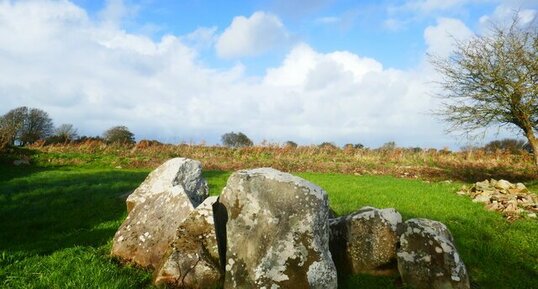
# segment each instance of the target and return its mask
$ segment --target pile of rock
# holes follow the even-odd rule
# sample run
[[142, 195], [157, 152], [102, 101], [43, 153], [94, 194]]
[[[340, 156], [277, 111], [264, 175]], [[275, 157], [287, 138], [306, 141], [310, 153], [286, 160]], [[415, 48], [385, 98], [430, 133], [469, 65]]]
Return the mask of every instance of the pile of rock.
[[527, 189], [524, 184], [520, 183], [514, 184], [504, 180], [498, 180], [492, 179], [475, 183], [469, 188], [465, 186], [457, 193], [460, 195], [469, 195], [473, 200], [473, 202], [484, 203], [488, 210], [501, 212], [507, 219], [512, 220], [525, 216], [536, 219], [538, 211], [538, 197]]
[[201, 163], [192, 160], [177, 158], [167, 162], [155, 170], [127, 200], [129, 215], [114, 237], [112, 255], [123, 261], [155, 270], [154, 277], [155, 284], [175, 288], [306, 288], [337, 289], [337, 276], [361, 273], [380, 275], [400, 275], [405, 283], [419, 289], [470, 288], [465, 268], [454, 246], [452, 236], [446, 227], [438, 222], [422, 219], [412, 219], [405, 222], [396, 210], [365, 207], [347, 216], [332, 218], [326, 192], [319, 187], [303, 179], [269, 168], [238, 171], [230, 177], [220, 197], [207, 197], [207, 185], [201, 174]]

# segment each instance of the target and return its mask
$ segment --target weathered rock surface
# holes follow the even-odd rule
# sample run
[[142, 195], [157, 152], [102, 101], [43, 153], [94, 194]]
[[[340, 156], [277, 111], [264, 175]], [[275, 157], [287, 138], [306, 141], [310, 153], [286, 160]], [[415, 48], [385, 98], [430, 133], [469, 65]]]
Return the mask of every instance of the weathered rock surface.
[[268, 168], [235, 172], [229, 179], [219, 200], [226, 209], [227, 217], [226, 234], [227, 248], [224, 261], [221, 259], [226, 268], [224, 288], [291, 288], [295, 289], [312, 288], [326, 289], [337, 288], [336, 270], [329, 251], [329, 228], [328, 219], [329, 211], [327, 195], [322, 189], [300, 178]]
[[142, 184], [127, 198], [127, 209], [129, 213], [136, 205], [144, 202], [148, 197], [168, 191], [172, 191], [176, 192], [183, 191], [189, 198], [194, 207], [198, 206], [208, 195], [208, 191], [207, 182], [201, 177], [202, 171], [202, 167], [199, 161], [183, 158], [175, 158], [167, 161], [149, 174]]
[[207, 185], [201, 176], [201, 164], [196, 161], [177, 157], [166, 162], [150, 174], [142, 184], [127, 199], [127, 203], [129, 214], [114, 236], [111, 254], [126, 262], [132, 262], [143, 267], [154, 267], [158, 265], [175, 236], [177, 228], [199, 203], [200, 199], [207, 197]]
[[169, 288], [200, 289], [211, 289], [216, 288], [222, 284], [223, 271], [222, 273], [219, 262], [219, 255], [214, 225], [213, 204], [217, 201], [217, 197], [209, 197], [191, 213], [179, 227], [177, 231], [176, 239], [172, 243], [170, 249], [163, 259], [163, 261], [155, 272], [155, 285], [165, 285]]
[[400, 238], [400, 247], [397, 254], [398, 258], [398, 268], [403, 282], [417, 289], [470, 289], [469, 281], [466, 269], [453, 243], [453, 239], [451, 234], [444, 224], [439, 222], [425, 219], [410, 219], [404, 223], [404, 231]]
[[464, 186], [458, 193], [460, 195], [469, 195], [473, 200], [473, 202], [483, 203], [488, 210], [501, 212], [508, 220], [514, 220], [523, 216], [527, 216], [535, 219], [538, 212], [538, 197], [527, 189], [524, 184], [521, 183], [513, 184], [505, 180], [498, 180], [492, 179], [476, 183], [469, 188]]
[[330, 246], [332, 256], [339, 273], [344, 274], [355, 274], [364, 273], [376, 275], [390, 275], [397, 274], [396, 256], [397, 246], [399, 239], [398, 231], [402, 228], [402, 216], [394, 209], [378, 209], [370, 207], [364, 207], [354, 213], [330, 220], [331, 235]]

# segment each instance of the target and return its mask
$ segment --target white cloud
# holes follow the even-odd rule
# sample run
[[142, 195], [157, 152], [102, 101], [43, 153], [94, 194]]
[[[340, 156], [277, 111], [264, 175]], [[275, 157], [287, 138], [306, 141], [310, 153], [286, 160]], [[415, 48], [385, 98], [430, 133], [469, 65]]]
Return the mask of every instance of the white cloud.
[[424, 32], [424, 38], [428, 47], [427, 52], [432, 55], [440, 57], [448, 57], [452, 52], [455, 47], [455, 41], [464, 41], [475, 35], [461, 20], [450, 18], [439, 18], [436, 25], [427, 27]]
[[235, 17], [230, 25], [222, 34], [217, 41], [216, 46], [217, 53], [220, 57], [227, 58], [235, 58], [247, 56], [254, 56], [259, 55], [288, 41], [289, 37], [287, 32], [281, 20], [275, 15], [268, 13], [257, 11], [248, 18], [241, 16]]
[[215, 42], [216, 42], [218, 38], [216, 34], [218, 28], [215, 26], [211, 27], [200, 27], [180, 39], [188, 45], [197, 49], [198, 50], [203, 49], [207, 49], [213, 46]]
[[[278, 66], [270, 68], [261, 78], [249, 77], [241, 65], [219, 70], [200, 64], [198, 52], [185, 44], [184, 39], [169, 34], [156, 41], [142, 35], [128, 33], [116, 27], [103, 25], [90, 19], [84, 10], [66, 1], [40, 1], [36, 2], [0, 2], [0, 88], [1, 114], [14, 107], [24, 105], [42, 108], [50, 113], [56, 123], [73, 123], [82, 134], [96, 135], [113, 125], [127, 125], [140, 138], [158, 138], [164, 141], [201, 140], [216, 143], [222, 133], [241, 130], [258, 142], [264, 139], [278, 141], [293, 140], [302, 143], [318, 143], [324, 141], [359, 142], [372, 146], [393, 140], [402, 145], [444, 146], [452, 142], [443, 134], [441, 125], [432, 120], [428, 112], [435, 104], [428, 83], [434, 76], [425, 68], [404, 71], [386, 68], [374, 59], [363, 57], [347, 51], [322, 53], [305, 44], [296, 45]], [[235, 20], [230, 29], [233, 33], [239, 25], [250, 34], [258, 17], [273, 24], [266, 26], [281, 32], [284, 28], [275, 16], [257, 13], [248, 19]], [[432, 49], [445, 42], [432, 34], [442, 26], [462, 29], [454, 21], [440, 20], [436, 28], [425, 37]], [[247, 43], [248, 49], [228, 50], [228, 56], [244, 55], [269, 46]], [[211, 29], [200, 34], [213, 35]]]
[[123, 0], [106, 0], [104, 9], [99, 13], [99, 17], [103, 25], [111, 26], [115, 27], [119, 27], [124, 19], [136, 15], [138, 7], [133, 5], [126, 5]]
[[[519, 19], [519, 25], [526, 25], [532, 22], [537, 16], [537, 9], [525, 8], [529, 6], [523, 6], [524, 2], [520, 3], [513, 1], [512, 2], [508, 1], [508, 2], [497, 6], [494, 12], [490, 15], [485, 15], [479, 18], [479, 22], [481, 31], [487, 31], [491, 26], [493, 22], [496, 25], [504, 26], [509, 25], [512, 23], [514, 15], [517, 12]], [[538, 3], [535, 3], [535, 6], [538, 6]]]

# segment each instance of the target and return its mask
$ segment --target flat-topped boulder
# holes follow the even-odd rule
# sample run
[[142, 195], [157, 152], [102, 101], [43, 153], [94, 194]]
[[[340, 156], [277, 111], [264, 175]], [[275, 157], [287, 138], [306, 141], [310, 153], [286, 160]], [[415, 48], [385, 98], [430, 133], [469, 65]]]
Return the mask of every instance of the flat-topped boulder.
[[214, 225], [213, 204], [217, 201], [217, 197], [209, 197], [191, 213], [179, 227], [176, 236], [163, 260], [154, 273], [156, 285], [164, 285], [168, 288], [199, 289], [209, 289], [218, 288], [222, 283], [223, 273], [219, 261], [219, 255]]
[[226, 270], [224, 288], [288, 288], [292, 289], [311, 288], [328, 289], [337, 288], [336, 270], [329, 249], [329, 226], [328, 222], [329, 210], [327, 194], [319, 187], [301, 178], [269, 168], [238, 171], [231, 176], [219, 199], [220, 204], [224, 207], [227, 220], [225, 224], [226, 250], [221, 259]]
[[206, 181], [201, 177], [201, 162], [183, 158], [176, 158], [168, 161], [149, 174], [145, 180], [127, 199], [127, 206], [129, 214], [114, 236], [111, 254], [124, 262], [131, 262], [143, 267], [155, 268], [159, 263], [175, 237], [177, 229], [182, 222], [207, 195], [208, 190]]
[[331, 234], [330, 247], [332, 255], [339, 273], [344, 274], [358, 274], [363, 273], [375, 275], [393, 275], [398, 273], [396, 262], [396, 253], [399, 240], [398, 232], [402, 225], [402, 216], [396, 210], [391, 208], [385, 209], [378, 209], [371, 207], [364, 207], [359, 210], [349, 215], [336, 218], [330, 220]]
[[453, 242], [452, 235], [446, 226], [439, 222], [426, 219], [410, 219], [403, 224], [405, 224], [404, 231], [400, 238], [400, 247], [397, 254], [398, 258], [398, 268], [403, 282], [417, 289], [470, 289], [469, 280], [465, 266], [459, 255]]

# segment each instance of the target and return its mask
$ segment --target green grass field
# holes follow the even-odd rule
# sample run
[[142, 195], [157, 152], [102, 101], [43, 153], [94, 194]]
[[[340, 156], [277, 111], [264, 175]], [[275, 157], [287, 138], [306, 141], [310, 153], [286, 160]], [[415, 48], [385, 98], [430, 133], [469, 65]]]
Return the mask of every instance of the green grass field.
[[[138, 186], [150, 170], [132, 170], [101, 168], [59, 167], [16, 167], [1, 165], [0, 173], [0, 288], [151, 288], [151, 273], [131, 267], [122, 267], [108, 256], [112, 237], [126, 215], [124, 196]], [[506, 222], [499, 214], [486, 211], [481, 205], [473, 203], [467, 198], [453, 194], [462, 183], [434, 183], [383, 176], [361, 176], [313, 173], [297, 174], [319, 185], [328, 192], [333, 209], [339, 214], [346, 214], [366, 205], [397, 208], [405, 218], [424, 217], [444, 222], [451, 230], [456, 240], [456, 244], [469, 271], [474, 288], [516, 288], [525, 289], [538, 288], [538, 222], [534, 220], [520, 220], [513, 223]], [[341, 280], [341, 288], [376, 288], [381, 289], [396, 288], [393, 279], [364, 276], [356, 276], [347, 280]], [[210, 185], [211, 195], [218, 194], [226, 182], [229, 172], [209, 171], [204, 173]], [[535, 181], [529, 185], [535, 190], [538, 185]]]

